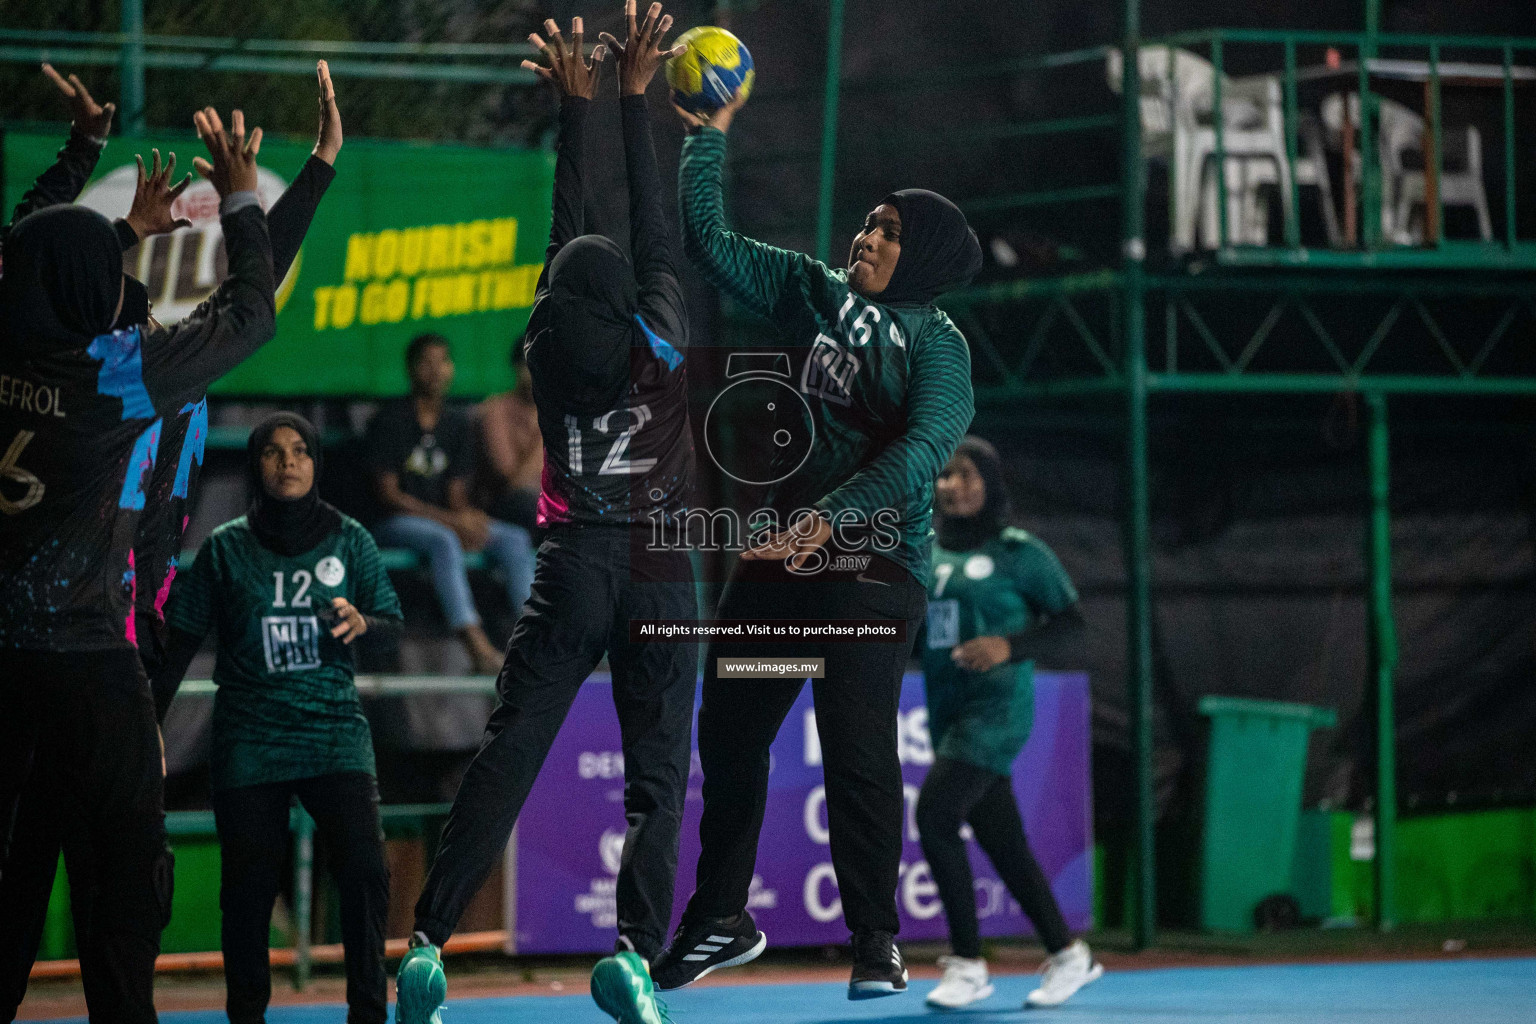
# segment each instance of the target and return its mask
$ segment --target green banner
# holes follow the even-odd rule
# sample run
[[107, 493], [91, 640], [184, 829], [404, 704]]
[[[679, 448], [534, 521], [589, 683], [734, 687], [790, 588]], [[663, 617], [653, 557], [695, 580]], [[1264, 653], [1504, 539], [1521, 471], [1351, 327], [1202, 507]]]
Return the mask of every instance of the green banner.
[[[511, 387], [509, 352], [526, 324], [549, 230], [554, 155], [542, 152], [348, 140], [336, 163], [337, 173], [291, 271], [279, 286], [277, 336], [254, 356], [213, 386], [214, 394], [257, 396], [398, 395], [407, 391], [402, 351], [413, 336], [430, 330], [448, 337], [457, 366], [453, 393], [475, 397]], [[193, 220], [193, 227], [148, 240], [125, 255], [125, 268], [149, 286], [155, 318], [168, 324], [184, 316], [221, 281], [227, 269], [215, 194], [208, 183], [198, 179], [178, 201], [176, 214]], [[113, 218], [127, 214], [136, 179], [133, 157], [155, 147], [178, 154], [178, 176], [204, 148], [195, 138], [113, 138], [79, 201]], [[62, 136], [9, 132], [4, 135], [5, 202], [12, 205], [53, 160]], [[269, 209], [309, 155], [310, 144], [267, 139], [262, 146], [260, 196]]]

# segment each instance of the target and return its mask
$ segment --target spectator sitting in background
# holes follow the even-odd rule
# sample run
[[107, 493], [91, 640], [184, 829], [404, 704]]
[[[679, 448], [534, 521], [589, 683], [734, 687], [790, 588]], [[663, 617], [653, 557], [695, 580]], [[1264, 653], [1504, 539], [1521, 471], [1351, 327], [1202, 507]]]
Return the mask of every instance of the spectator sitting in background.
[[536, 509], [542, 482], [543, 446], [533, 399], [531, 379], [525, 361], [519, 356], [515, 364], [515, 389], [488, 397], [478, 408], [476, 416], [482, 457], [478, 476], [477, 503], [492, 516], [533, 533], [536, 529]]
[[411, 341], [405, 354], [412, 395], [385, 404], [371, 422], [364, 442], [377, 496], [385, 514], [373, 532], [382, 546], [408, 548], [428, 559], [435, 591], [447, 621], [462, 641], [477, 674], [497, 674], [503, 655], [487, 638], [476, 610], [467, 577], [464, 552], [484, 550], [490, 561], [505, 573], [508, 597], [515, 612], [521, 609], [531, 587], [534, 557], [528, 530], [492, 519], [470, 504], [469, 481], [473, 468], [471, 429], [467, 414], [444, 403], [455, 372], [447, 339], [437, 334], [422, 334]]

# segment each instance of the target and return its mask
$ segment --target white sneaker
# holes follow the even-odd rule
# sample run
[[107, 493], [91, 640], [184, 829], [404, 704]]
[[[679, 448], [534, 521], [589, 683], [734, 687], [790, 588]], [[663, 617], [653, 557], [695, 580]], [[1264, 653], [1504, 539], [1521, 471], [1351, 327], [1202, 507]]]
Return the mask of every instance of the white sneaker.
[[990, 983], [985, 959], [970, 959], [949, 955], [938, 958], [938, 963], [944, 973], [939, 985], [927, 996], [926, 1001], [929, 1006], [944, 1009], [958, 1009], [991, 996], [995, 987]]
[[1042, 980], [1040, 986], [1028, 994], [1025, 1007], [1052, 1007], [1062, 1004], [1084, 986], [1101, 977], [1104, 971], [1103, 966], [1095, 961], [1088, 946], [1081, 940], [1077, 940], [1069, 947], [1047, 958], [1041, 969]]

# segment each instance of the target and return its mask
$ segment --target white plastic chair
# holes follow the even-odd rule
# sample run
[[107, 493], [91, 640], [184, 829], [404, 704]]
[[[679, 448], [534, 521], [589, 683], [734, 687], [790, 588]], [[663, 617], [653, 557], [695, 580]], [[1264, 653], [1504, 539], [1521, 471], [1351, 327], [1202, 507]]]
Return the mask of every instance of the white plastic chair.
[[[1169, 161], [1172, 216], [1171, 247], [1175, 252], [1191, 252], [1201, 240], [1210, 248], [1219, 245], [1219, 225], [1216, 208], [1214, 91], [1215, 75], [1213, 64], [1196, 54], [1176, 47], [1144, 46], [1138, 56], [1144, 157]], [[1289, 190], [1292, 171], [1287, 158], [1279, 81], [1272, 75], [1239, 78], [1223, 77], [1223, 144], [1225, 149], [1228, 201], [1228, 243], [1263, 245], [1268, 243], [1268, 216], [1258, 190], [1265, 185], [1278, 185], [1282, 196]], [[1106, 77], [1112, 92], [1121, 93], [1123, 61], [1120, 51], [1111, 49], [1106, 58]]]
[[[1390, 99], [1379, 97], [1378, 149], [1382, 172], [1381, 209], [1383, 236], [1400, 245], [1419, 245], [1425, 241], [1423, 221], [1411, 217], [1414, 208], [1425, 204], [1427, 191], [1423, 147], [1425, 120], [1411, 109]], [[1465, 128], [1465, 148], [1459, 169], [1442, 160], [1439, 188], [1443, 207], [1469, 206], [1475, 209], [1482, 241], [1492, 241], [1492, 228], [1483, 176], [1481, 136], [1477, 128], [1470, 125]], [[1337, 93], [1325, 98], [1320, 111], [1331, 149], [1342, 149], [1342, 118], [1345, 96]], [[1352, 125], [1359, 125], [1359, 94], [1351, 92], [1347, 97]], [[1355, 182], [1359, 179], [1358, 149], [1353, 153]]]

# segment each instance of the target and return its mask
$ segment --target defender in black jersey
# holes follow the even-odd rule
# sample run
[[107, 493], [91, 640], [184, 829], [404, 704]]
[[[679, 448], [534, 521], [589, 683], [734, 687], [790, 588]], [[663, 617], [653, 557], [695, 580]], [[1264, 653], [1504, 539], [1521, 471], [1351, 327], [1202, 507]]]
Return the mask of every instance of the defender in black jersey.
[[[153, 675], [163, 659], [166, 645], [165, 606], [178, 566], [182, 541], [203, 461], [208, 427], [206, 395], [181, 407], [163, 426], [158, 453], [146, 492], [146, 503], [133, 545], [137, 579], [133, 617], [139, 652], [148, 674]], [[292, 265], [322, 199], [335, 176], [334, 163], [342, 144], [342, 125], [327, 64], [320, 60], [316, 68], [319, 85], [319, 121], [316, 144], [309, 159], [267, 214], [273, 261], [273, 280], [280, 285]]]
[[538, 519], [549, 531], [539, 550], [533, 590], [513, 634], [498, 682], [499, 700], [481, 748], [465, 774], [417, 910], [413, 946], [398, 971], [397, 1021], [428, 1024], [447, 992], [438, 952], [500, 855], [548, 750], [581, 684], [607, 653], [624, 748], [627, 833], [617, 883], [618, 948], [637, 963], [659, 952], [669, 923], [689, 757], [697, 651], [693, 643], [635, 644], [629, 640], [630, 620], [696, 617], [693, 575], [687, 552], [647, 550], [651, 518], [681, 512], [692, 488], [694, 463], [682, 356], [687, 320], [665, 216], [643, 87], [667, 53], [656, 50], [658, 3], [640, 35], [633, 29], [621, 77], [621, 112], [629, 181], [631, 256], [601, 235], [583, 235], [583, 127], [597, 79], [581, 55], [581, 19], [569, 45], [552, 26], [550, 43], [535, 39], [555, 70], [540, 69], [562, 94], [551, 237], [525, 344], [546, 452]]
[[[128, 630], [135, 582], [132, 546], [164, 415], [199, 397], [209, 384], [272, 336], [275, 314], [270, 243], [254, 189], [260, 128], [247, 141], [239, 112], [229, 133], [210, 108], [196, 117], [214, 162], [198, 164], [219, 192], [231, 276], [207, 301], [177, 327], [113, 331], [125, 294], [120, 241], [110, 222], [92, 211], [62, 205], [23, 217], [5, 241], [6, 273], [0, 279], [0, 657], [8, 668], [0, 682], [0, 814], [8, 821], [16, 793], [32, 774], [55, 787], [57, 814], [75, 817], [88, 852], [90, 883], [76, 888], [91, 901], [82, 965], [92, 1015], [117, 1022], [153, 1021], [152, 980], [160, 933], [169, 911], [170, 869], [164, 845], [160, 748], [149, 691]], [[10, 957], [19, 936], [0, 931], [0, 956]]]
[[[132, 622], [140, 660], [151, 678], [163, 667], [169, 640], [164, 615], [203, 458], [208, 424], [206, 399], [188, 404], [164, 425], [133, 547], [138, 576]], [[40, 940], [64, 835], [57, 825], [51, 788], [36, 776], [19, 801], [13, 846], [0, 872], [0, 904], [9, 908], [8, 927], [21, 937], [14, 956], [0, 962], [0, 1021], [12, 1019], [26, 992], [30, 966]], [[341, 126], [327, 67], [320, 61], [320, 124], [314, 153], [267, 215], [274, 259], [274, 281], [281, 282], [293, 262], [319, 204], [335, 173], [332, 166], [341, 144]], [[130, 216], [113, 224], [126, 251], [143, 238], [177, 227], [170, 206], [185, 184], [171, 187], [174, 153], [162, 172], [157, 151], [151, 170], [141, 175]], [[56, 163], [26, 195], [47, 200], [40, 205], [71, 202], [91, 173], [99, 147], [83, 148], [73, 136]], [[125, 301], [116, 326], [146, 325], [148, 318], [147, 290], [125, 274]], [[163, 723], [172, 692], [156, 693], [157, 719]], [[78, 873], [79, 850], [68, 850], [65, 858]], [[82, 935], [88, 922], [76, 914], [76, 933]], [[130, 295], [136, 285], [145, 300], [135, 305]]]

